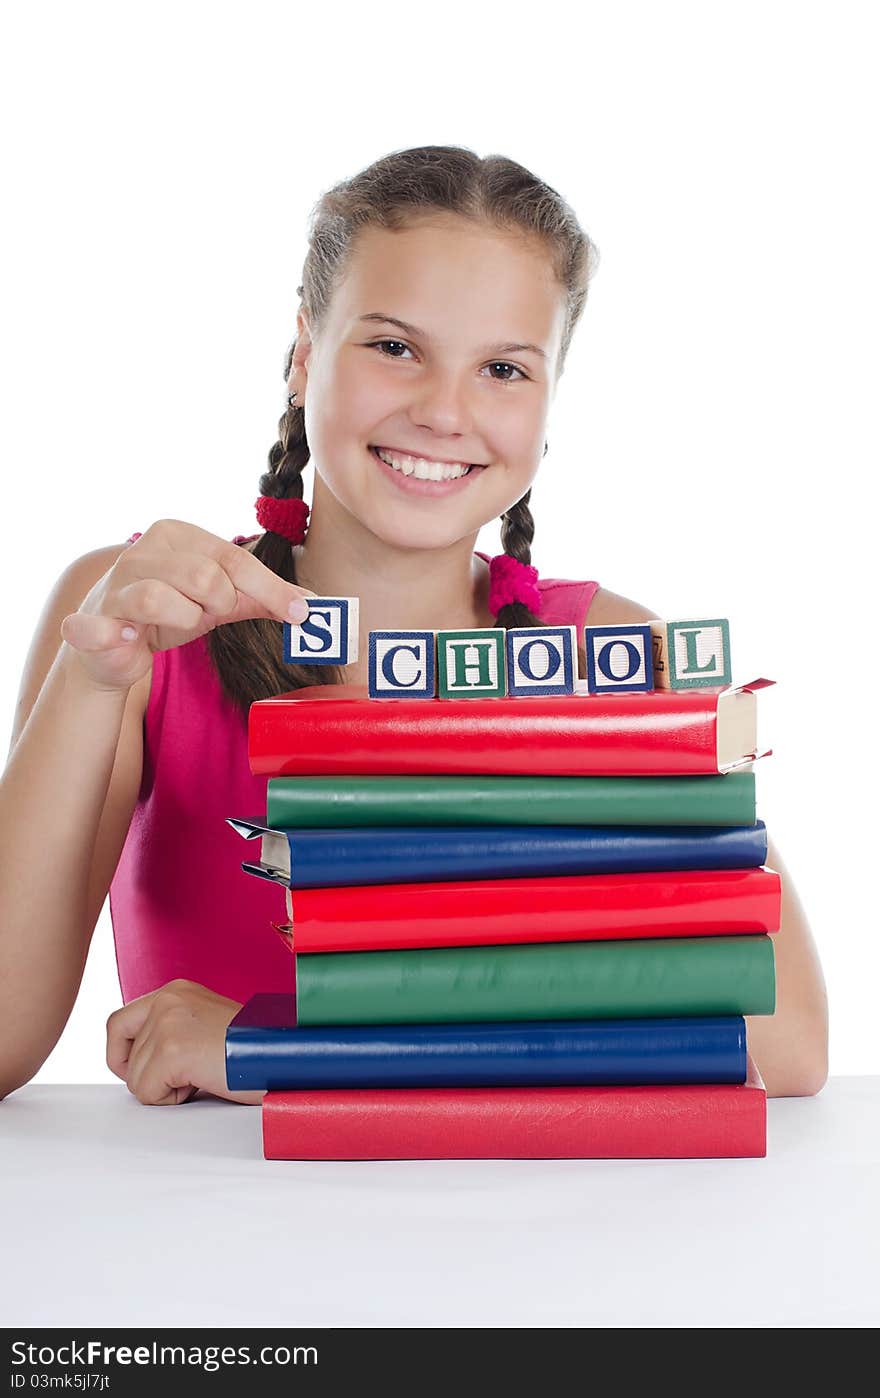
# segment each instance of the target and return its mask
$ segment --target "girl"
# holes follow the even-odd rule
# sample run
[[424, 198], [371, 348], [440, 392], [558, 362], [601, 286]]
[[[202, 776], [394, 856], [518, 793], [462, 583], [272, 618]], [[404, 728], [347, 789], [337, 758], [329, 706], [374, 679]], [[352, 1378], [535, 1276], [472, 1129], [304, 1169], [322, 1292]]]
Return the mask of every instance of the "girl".
[[[549, 410], [586, 297], [596, 251], [561, 196], [516, 162], [455, 147], [426, 147], [393, 153], [326, 193], [314, 209], [294, 341], [286, 363], [288, 401], [256, 505], [262, 533], [228, 542], [179, 519], [160, 520], [125, 543], [87, 553], [65, 569], [48, 600], [27, 660], [0, 797], [0, 1097], [28, 1081], [54, 1048], [75, 1001], [94, 927], [108, 890], [123, 1003], [108, 1019], [107, 1063], [143, 1104], [180, 1104], [203, 1089], [236, 1102], [259, 1102], [263, 1093], [231, 1093], [225, 1083], [225, 1029], [242, 1002], [255, 991], [291, 990], [291, 955], [266, 929], [277, 914], [277, 888], [242, 875], [240, 839], [224, 818], [265, 814], [266, 781], [249, 775], [245, 717], [252, 701], [310, 683], [338, 682], [341, 674], [281, 662], [281, 622], [302, 620], [308, 595], [351, 595], [360, 598], [361, 657], [370, 629], [434, 629], [643, 621], [658, 614], [593, 582], [536, 579], [529, 566], [534, 524], [528, 501], [543, 453]], [[783, 874], [783, 918], [775, 941], [778, 983], [777, 1013], [747, 1022], [751, 1050], [771, 1095], [816, 1093], [826, 1078], [827, 1011], [822, 975], [806, 918], [773, 845], [767, 860]], [[502, 517], [502, 562], [473, 551], [480, 527]], [[312, 508], [304, 506], [302, 470], [315, 461]], [[345, 669], [346, 681], [366, 683], [364, 658]]]

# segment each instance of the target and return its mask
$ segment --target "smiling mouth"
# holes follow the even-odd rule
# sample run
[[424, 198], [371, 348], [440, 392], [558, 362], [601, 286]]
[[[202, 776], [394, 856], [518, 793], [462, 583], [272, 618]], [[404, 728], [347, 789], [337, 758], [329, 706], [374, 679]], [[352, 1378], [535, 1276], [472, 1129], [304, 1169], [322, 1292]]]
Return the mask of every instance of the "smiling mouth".
[[446, 482], [458, 480], [487, 468], [479, 463], [444, 462], [425, 457], [421, 457], [371, 444], [368, 450], [380, 461], [397, 474], [405, 478], [428, 482]]

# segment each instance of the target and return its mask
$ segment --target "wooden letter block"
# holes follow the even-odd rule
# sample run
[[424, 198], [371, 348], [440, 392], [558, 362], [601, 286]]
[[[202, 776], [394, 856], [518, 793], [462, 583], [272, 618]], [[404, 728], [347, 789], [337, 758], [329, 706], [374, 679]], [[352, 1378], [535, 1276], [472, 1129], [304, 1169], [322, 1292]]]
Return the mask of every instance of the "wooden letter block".
[[320, 664], [344, 666], [358, 659], [359, 598], [337, 597], [311, 598], [307, 599], [309, 610], [307, 618], [299, 624], [283, 623], [283, 660], [290, 664]]
[[624, 624], [616, 625], [588, 626], [584, 627], [588, 693], [596, 693], [614, 691], [651, 691], [654, 687], [652, 660], [652, 634], [649, 624]]
[[487, 628], [485, 629], [437, 632], [438, 698], [506, 697], [505, 657], [505, 628]]
[[507, 686], [508, 693], [511, 697], [573, 695], [577, 671], [577, 652], [576, 629], [574, 625], [517, 628], [508, 628], [506, 634]]
[[731, 684], [731, 668], [728, 619], [709, 619], [690, 621], [651, 621], [650, 626], [652, 635], [655, 684], [657, 688], [677, 690], [702, 687], [727, 686]]
[[431, 699], [435, 694], [436, 672], [434, 631], [370, 631], [369, 636], [369, 696], [374, 699], [402, 697]]

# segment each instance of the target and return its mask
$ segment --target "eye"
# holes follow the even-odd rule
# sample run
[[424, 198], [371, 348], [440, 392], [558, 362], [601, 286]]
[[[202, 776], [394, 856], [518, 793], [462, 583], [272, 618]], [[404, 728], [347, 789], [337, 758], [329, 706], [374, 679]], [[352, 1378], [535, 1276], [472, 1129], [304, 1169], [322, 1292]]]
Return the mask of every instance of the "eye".
[[[380, 348], [384, 346], [391, 345], [401, 346], [404, 350], [408, 348], [403, 342], [395, 340], [381, 340], [377, 342], [372, 342], [370, 347]], [[392, 354], [387, 357], [392, 357], [399, 358], [400, 356], [396, 354]]]
[[[404, 350], [410, 349], [403, 341], [386, 339], [370, 343], [369, 347], [378, 348], [386, 357], [401, 358], [401, 354], [393, 353], [388, 353], [384, 346], [397, 346]], [[519, 374], [524, 381], [529, 378], [519, 367], [503, 361], [494, 361], [488, 367], [494, 369], [498, 368], [512, 370], [514, 374]], [[517, 381], [507, 376], [506, 378], [494, 378], [497, 383], [511, 383]]]
[[[494, 368], [511, 369], [515, 373], [519, 374], [524, 379], [528, 378], [518, 367], [506, 362], [498, 361], [494, 361], [489, 367]], [[507, 378], [496, 381], [505, 383], [516, 382], [512, 378]]]

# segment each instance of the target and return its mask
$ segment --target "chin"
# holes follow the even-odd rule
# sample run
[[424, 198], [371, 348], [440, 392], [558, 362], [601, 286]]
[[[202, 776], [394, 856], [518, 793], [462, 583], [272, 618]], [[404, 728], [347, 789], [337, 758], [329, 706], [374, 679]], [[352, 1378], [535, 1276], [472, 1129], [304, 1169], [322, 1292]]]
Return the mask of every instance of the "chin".
[[390, 528], [387, 522], [374, 531], [388, 546], [399, 549], [422, 550], [444, 549], [452, 546], [470, 532], [476, 532], [480, 525], [472, 525], [472, 531], [462, 524], [455, 525], [448, 521], [443, 526], [439, 521], [433, 524], [429, 521], [411, 523], [399, 529]]

